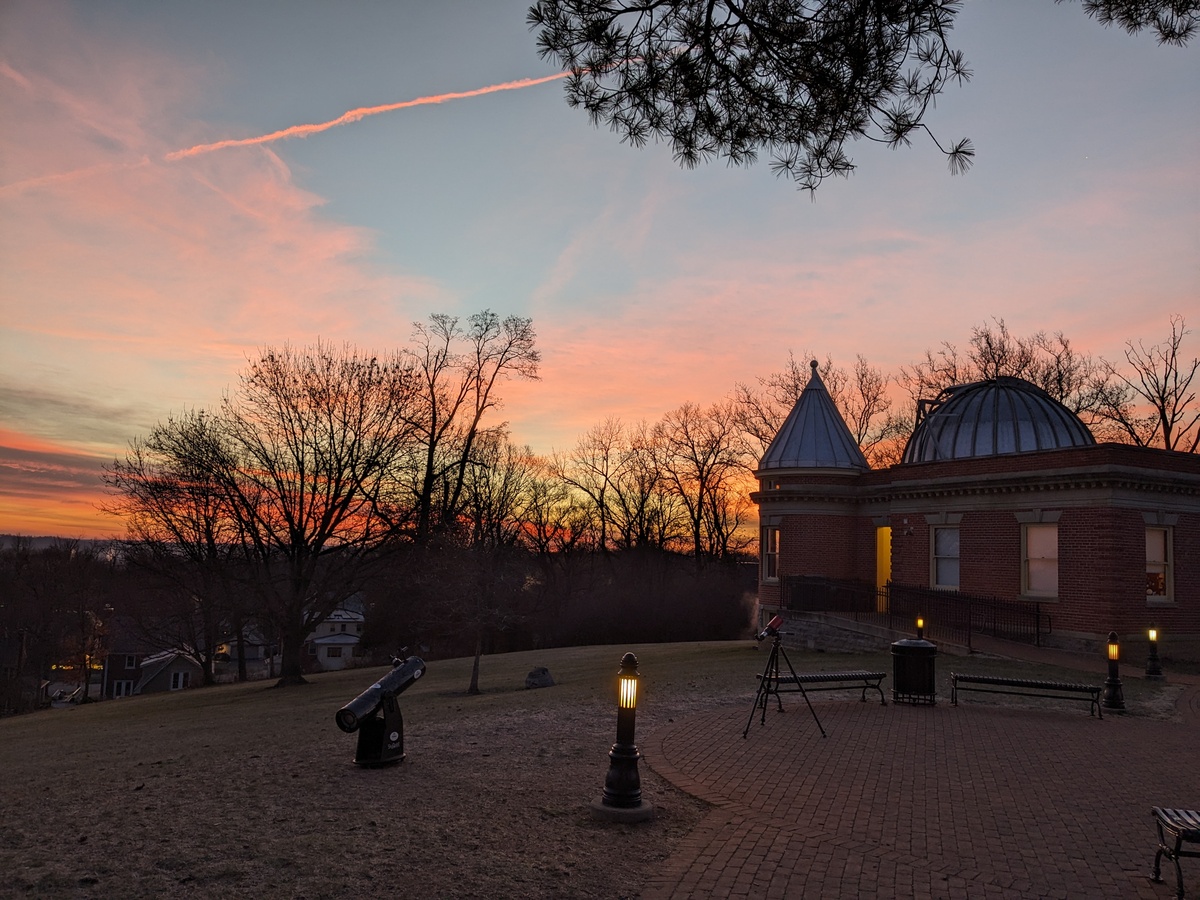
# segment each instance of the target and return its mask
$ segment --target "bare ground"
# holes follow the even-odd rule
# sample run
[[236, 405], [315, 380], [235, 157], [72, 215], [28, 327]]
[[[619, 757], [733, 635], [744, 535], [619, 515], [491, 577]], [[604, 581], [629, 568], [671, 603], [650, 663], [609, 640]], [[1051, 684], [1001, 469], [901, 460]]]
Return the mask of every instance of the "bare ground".
[[[631, 898], [703, 816], [705, 804], [673, 789], [642, 762], [642, 789], [658, 813], [650, 822], [624, 826], [595, 820], [589, 805], [601, 792], [615, 726], [614, 676], [624, 648], [567, 649], [484, 658], [482, 696], [467, 696], [470, 660], [430, 662], [427, 676], [399, 699], [406, 725], [406, 762], [383, 770], [353, 766], [354, 739], [334, 727], [333, 712], [381, 673], [377, 670], [326, 674], [304, 687], [279, 690], [257, 685], [228, 686], [97, 704], [0, 721], [0, 897], [396, 897]], [[750, 642], [639, 647], [643, 684], [638, 736], [717, 703], [750, 705], [765, 655]], [[844, 656], [791, 652], [798, 669], [890, 668], [886, 654]], [[1131, 683], [1125, 692], [1131, 707], [1160, 718], [1172, 715], [1174, 689]], [[557, 686], [525, 691], [524, 674], [539, 664], [549, 667]], [[1032, 678], [1037, 669], [999, 661], [995, 665]], [[731, 709], [731, 727], [742, 728], [741, 706]], [[819, 702], [845, 702], [835, 694], [823, 694]]]

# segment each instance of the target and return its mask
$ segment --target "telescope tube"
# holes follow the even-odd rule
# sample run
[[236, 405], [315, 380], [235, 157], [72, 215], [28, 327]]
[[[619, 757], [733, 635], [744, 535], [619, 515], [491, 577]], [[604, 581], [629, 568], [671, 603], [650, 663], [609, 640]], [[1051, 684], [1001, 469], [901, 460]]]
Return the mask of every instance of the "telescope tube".
[[337, 712], [335, 718], [338, 727], [346, 733], [353, 733], [358, 729], [363, 720], [370, 718], [383, 704], [385, 695], [395, 696], [403, 692], [424, 674], [427, 665], [420, 658], [412, 656], [401, 662], [397, 660], [392, 670]]

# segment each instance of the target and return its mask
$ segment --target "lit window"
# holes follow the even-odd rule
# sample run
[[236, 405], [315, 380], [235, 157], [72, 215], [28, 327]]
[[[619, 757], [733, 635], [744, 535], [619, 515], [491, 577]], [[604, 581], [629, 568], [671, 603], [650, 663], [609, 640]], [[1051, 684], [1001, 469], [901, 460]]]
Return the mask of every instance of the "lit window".
[[1170, 529], [1166, 527], [1146, 527], [1146, 596], [1152, 599], [1167, 600], [1171, 598], [1171, 536]]
[[762, 577], [764, 581], [777, 580], [779, 576], [778, 566], [779, 562], [780, 532], [778, 527], [769, 526], [762, 529]]
[[932, 545], [932, 583], [935, 588], [958, 590], [959, 585], [960, 559], [960, 531], [958, 527], [934, 527]]
[[1054, 524], [1028, 524], [1023, 527], [1023, 557], [1022, 590], [1024, 594], [1031, 595], [1056, 597], [1058, 593], [1058, 526]]

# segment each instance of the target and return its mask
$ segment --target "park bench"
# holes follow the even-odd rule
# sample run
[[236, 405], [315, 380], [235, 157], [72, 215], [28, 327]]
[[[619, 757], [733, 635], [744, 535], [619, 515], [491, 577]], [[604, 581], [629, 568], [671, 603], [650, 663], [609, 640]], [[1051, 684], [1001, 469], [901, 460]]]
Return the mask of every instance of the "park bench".
[[1157, 826], [1159, 845], [1151, 878], [1155, 883], [1161, 883], [1160, 862], [1164, 855], [1175, 864], [1177, 878], [1177, 898], [1181, 899], [1185, 897], [1181, 870], [1179, 861], [1181, 857], [1200, 858], [1200, 850], [1183, 850], [1183, 843], [1200, 844], [1200, 811], [1180, 809], [1167, 809], [1155, 807], [1151, 811]]
[[[865, 702], [867, 689], [875, 689], [879, 694], [882, 704], [887, 705], [880, 684], [887, 674], [882, 672], [848, 671], [842, 672], [801, 673], [795, 675], [789, 674], [768, 679], [778, 683], [772, 687], [774, 692], [800, 691], [802, 686], [807, 691], [840, 690], [861, 688], [861, 700]], [[795, 685], [795, 687], [780, 687], [780, 685]], [[763, 677], [760, 673], [757, 678]]]
[[957, 696], [960, 691], [966, 691], [1071, 700], [1086, 699], [1090, 702], [1090, 715], [1098, 714], [1103, 719], [1100, 703], [1101, 686], [1043, 680], [1010, 678], [997, 676], [952, 673], [952, 705], [957, 705]]

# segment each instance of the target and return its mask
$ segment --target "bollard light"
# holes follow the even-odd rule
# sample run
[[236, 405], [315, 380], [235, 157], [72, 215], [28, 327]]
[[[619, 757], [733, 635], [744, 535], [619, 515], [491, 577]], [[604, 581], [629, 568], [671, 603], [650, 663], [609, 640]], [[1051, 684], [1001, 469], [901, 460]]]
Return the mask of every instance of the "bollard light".
[[1149, 654], [1146, 665], [1145, 676], [1147, 680], [1164, 680], [1165, 677], [1162, 670], [1158, 652], [1158, 631], [1154, 628], [1148, 629], [1149, 649]]
[[918, 639], [923, 639], [924, 619], [921, 615], [916, 618], [916, 631]]
[[1123, 688], [1119, 675], [1119, 668], [1120, 648], [1117, 633], [1114, 631], [1109, 634], [1107, 646], [1108, 664], [1108, 677], [1104, 685], [1102, 700], [1102, 705], [1105, 709], [1116, 710], [1124, 710]]
[[618, 678], [617, 738], [609, 753], [610, 764], [601, 798], [592, 804], [593, 811], [598, 817], [620, 822], [636, 822], [649, 818], [653, 812], [653, 806], [642, 798], [638, 768], [640, 753], [635, 743], [636, 710], [638, 699], [638, 662], [634, 653], [628, 652], [622, 658]]

